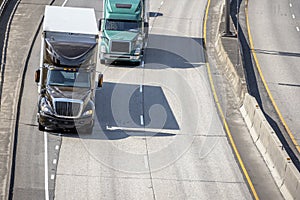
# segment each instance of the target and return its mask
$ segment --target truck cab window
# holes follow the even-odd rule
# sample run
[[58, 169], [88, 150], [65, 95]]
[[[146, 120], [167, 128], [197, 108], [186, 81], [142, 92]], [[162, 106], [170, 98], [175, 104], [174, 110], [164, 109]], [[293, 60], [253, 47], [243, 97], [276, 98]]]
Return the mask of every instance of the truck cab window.
[[62, 70], [58, 70], [54, 69], [56, 70], [49, 70], [48, 73], [48, 85], [53, 86], [75, 87], [88, 88], [90, 88], [91, 84], [90, 79], [90, 73], [86, 71], [74, 71]]
[[139, 30], [140, 26], [138, 21], [119, 20], [106, 20], [106, 30], [124, 31], [133, 31], [137, 32]]

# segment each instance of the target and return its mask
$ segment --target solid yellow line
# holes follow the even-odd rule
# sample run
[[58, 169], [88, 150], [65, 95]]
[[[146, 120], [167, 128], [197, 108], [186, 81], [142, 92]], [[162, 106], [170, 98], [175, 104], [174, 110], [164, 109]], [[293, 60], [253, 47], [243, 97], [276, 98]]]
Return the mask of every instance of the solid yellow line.
[[300, 153], [300, 147], [291, 131], [283, 117], [273, 97], [264, 77], [260, 66], [258, 60], [257, 56], [254, 50], [254, 47], [251, 32], [249, 23], [248, 12], [248, 0], [246, 0], [245, 12], [246, 14], [246, 22], [248, 31], [248, 35], [249, 39], [250, 47], [257, 69], [262, 80], [263, 84], [272, 103], [275, 109], [275, 110], [279, 117], [284, 127], [292, 141], [296, 148], [299, 153]]
[[[215, 101], [221, 118], [227, 134], [231, 145], [236, 156], [240, 166], [247, 181], [252, 193], [253, 197], [257, 200], [259, 199], [259, 198], [248, 173], [242, 160], [238, 150], [236, 146], [231, 133], [228, 125], [221, 107], [215, 88], [212, 77], [211, 70], [210, 66], [208, 62], [206, 62], [207, 72], [208, 72], [209, 80]], [[206, 35], [207, 31], [206, 26], [207, 28], [208, 11], [210, 6], [211, 0], [208, 0], [205, 13], [203, 32], [204, 41], [205, 45], [207, 44], [206, 41]]]

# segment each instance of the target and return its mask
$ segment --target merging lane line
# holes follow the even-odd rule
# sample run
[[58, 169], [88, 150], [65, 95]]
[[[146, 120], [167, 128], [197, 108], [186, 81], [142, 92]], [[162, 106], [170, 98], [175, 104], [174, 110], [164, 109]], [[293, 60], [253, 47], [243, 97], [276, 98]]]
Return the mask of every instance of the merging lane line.
[[49, 200], [49, 196], [48, 181], [48, 154], [47, 139], [47, 134], [44, 130], [43, 134], [44, 132], [44, 151], [45, 157], [44, 155], [45, 171], [45, 200]]
[[299, 33], [300, 30], [299, 27], [296, 27], [296, 29]]
[[292, 13], [292, 18], [295, 19], [295, 15], [293, 14]]

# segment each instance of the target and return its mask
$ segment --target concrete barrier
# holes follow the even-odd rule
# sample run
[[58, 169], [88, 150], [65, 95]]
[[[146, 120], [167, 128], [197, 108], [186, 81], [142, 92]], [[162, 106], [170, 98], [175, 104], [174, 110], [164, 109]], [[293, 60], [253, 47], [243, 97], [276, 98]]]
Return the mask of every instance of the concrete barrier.
[[285, 199], [295, 199], [300, 198], [300, 174], [296, 168], [290, 160], [288, 155], [274, 131], [267, 121], [263, 114], [261, 110], [257, 105], [255, 98], [246, 93], [245, 96], [244, 103], [240, 110], [245, 120], [247, 126], [257, 147], [261, 153], [274, 179]]
[[300, 196], [299, 198], [300, 192], [299, 194], [300, 180], [299, 173], [292, 163], [290, 163], [287, 165], [286, 172], [284, 180], [284, 184], [291, 194], [291, 195], [293, 198], [294, 199], [298, 198], [299, 200]]
[[216, 52], [218, 57], [222, 63], [225, 63], [223, 71], [226, 78], [230, 81], [233, 88], [234, 92], [238, 98], [238, 99], [240, 103], [243, 101], [245, 93], [246, 93], [246, 84], [244, 83], [243, 82], [239, 76], [235, 68], [235, 67], [229, 58], [227, 53], [222, 45], [221, 36], [219, 33], [215, 44], [215, 46]]

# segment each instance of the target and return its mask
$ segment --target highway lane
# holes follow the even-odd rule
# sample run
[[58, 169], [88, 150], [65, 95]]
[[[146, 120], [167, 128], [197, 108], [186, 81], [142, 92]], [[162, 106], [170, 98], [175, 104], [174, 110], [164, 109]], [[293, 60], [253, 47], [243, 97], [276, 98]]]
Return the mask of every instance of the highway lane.
[[264, 76], [277, 105], [296, 140], [299, 146], [300, 140], [300, 107], [299, 103], [300, 97], [300, 81], [299, 77], [300, 73], [299, 65], [300, 59], [300, 49], [299, 45], [300, 39], [299, 35], [300, 33], [300, 5], [299, 1], [289, 0], [291, 1], [269, 0], [260, 1], [256, 0], [251, 0], [249, 3], [249, 18], [255, 51]]
[[[138, 67], [126, 66], [99, 66], [100, 70], [104, 72], [105, 80], [103, 88], [97, 92], [97, 122], [91, 136], [84, 133], [59, 135], [52, 133], [43, 133], [38, 131], [35, 120], [37, 94], [33, 78], [33, 73], [39, 63], [40, 42], [38, 38], [33, 49], [25, 78], [18, 132], [18, 143], [14, 192], [14, 199], [48, 199], [44, 192], [49, 190], [50, 198], [65, 199], [132, 199], [252, 199], [249, 191], [233, 155], [215, 108], [207, 77], [202, 42], [202, 24], [205, 2], [196, 1], [164, 2], [152, 0], [150, 11], [160, 13], [157, 17], [151, 19], [151, 32], [144, 65]], [[77, 6], [87, 7], [86, 1], [55, 1], [56, 5]], [[88, 6], [97, 8], [97, 17], [100, 17], [102, 2], [89, 0]], [[31, 6], [35, 6], [35, 2], [31, 1]], [[45, 137], [47, 147], [45, 152]]]
[[[251, 199], [251, 196], [233, 155], [215, 108], [207, 79], [203, 53], [201, 29], [205, 3], [200, 1], [182, 1], [178, 2], [168, 1], [151, 1], [150, 11], [157, 13], [157, 17], [151, 19], [149, 41], [144, 65], [138, 67], [126, 66], [101, 66], [105, 79], [103, 88], [97, 92], [97, 122], [91, 136], [81, 132], [78, 137], [70, 135], [63, 137], [60, 152], [56, 178], [55, 199], [96, 199], [100, 197], [106, 199]], [[71, 1], [66, 5], [71, 5]]]

